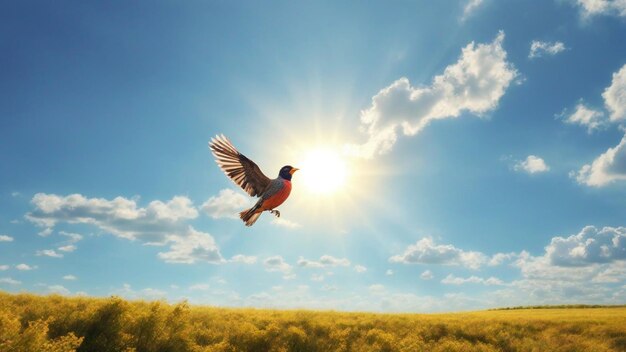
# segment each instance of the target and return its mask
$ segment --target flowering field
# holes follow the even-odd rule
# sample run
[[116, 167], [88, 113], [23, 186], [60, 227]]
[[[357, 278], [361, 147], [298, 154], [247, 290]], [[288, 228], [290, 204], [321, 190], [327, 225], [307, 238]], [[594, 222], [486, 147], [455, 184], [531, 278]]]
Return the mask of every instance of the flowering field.
[[117, 297], [107, 298], [66, 297], [0, 293], [0, 352], [41, 351], [63, 352], [68, 351], [357, 351], [626, 351], [626, 307], [618, 307], [499, 310], [448, 314], [391, 314], [349, 313], [318, 311], [234, 309], [193, 306], [183, 303], [172, 305], [162, 302], [127, 301]]

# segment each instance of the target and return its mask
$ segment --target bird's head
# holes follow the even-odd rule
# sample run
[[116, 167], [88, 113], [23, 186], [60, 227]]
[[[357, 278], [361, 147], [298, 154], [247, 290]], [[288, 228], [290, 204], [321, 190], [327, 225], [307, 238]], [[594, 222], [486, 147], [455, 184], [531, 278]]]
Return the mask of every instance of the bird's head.
[[285, 166], [280, 169], [279, 176], [280, 177], [286, 180], [290, 180], [292, 179], [292, 175], [299, 169], [288, 165], [286, 166]]

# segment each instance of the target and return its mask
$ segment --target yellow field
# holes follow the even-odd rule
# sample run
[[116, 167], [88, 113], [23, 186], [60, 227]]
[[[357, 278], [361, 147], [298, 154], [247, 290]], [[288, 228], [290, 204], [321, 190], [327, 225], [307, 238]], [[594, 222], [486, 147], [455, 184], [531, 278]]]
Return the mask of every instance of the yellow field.
[[126, 301], [119, 298], [70, 298], [57, 296], [13, 295], [0, 293], [0, 352], [34, 351], [92, 351], [96, 352], [121, 351], [362, 351], [626, 351], [626, 307], [609, 308], [533, 309], [488, 311], [448, 314], [387, 314], [231, 309], [190, 306], [184, 302], [173, 306], [163, 302]]

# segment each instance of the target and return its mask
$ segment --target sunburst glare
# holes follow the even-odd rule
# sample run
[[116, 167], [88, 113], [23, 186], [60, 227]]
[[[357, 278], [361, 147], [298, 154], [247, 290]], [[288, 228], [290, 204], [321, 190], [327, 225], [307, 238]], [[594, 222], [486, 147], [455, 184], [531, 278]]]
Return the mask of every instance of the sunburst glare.
[[307, 153], [301, 165], [301, 172], [302, 182], [308, 191], [320, 195], [329, 195], [338, 192], [345, 185], [348, 174], [348, 170], [345, 162], [338, 153], [328, 149], [316, 149]]

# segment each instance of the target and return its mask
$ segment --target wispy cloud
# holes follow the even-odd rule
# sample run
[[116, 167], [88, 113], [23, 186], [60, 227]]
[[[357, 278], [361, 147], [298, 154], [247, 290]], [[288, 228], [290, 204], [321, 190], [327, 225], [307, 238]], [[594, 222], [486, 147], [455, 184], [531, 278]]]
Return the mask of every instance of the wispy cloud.
[[68, 238], [68, 241], [71, 243], [75, 243], [81, 240], [82, 240], [83, 236], [79, 234], [75, 233], [71, 233], [63, 231], [60, 231], [59, 234]]
[[328, 255], [322, 255], [318, 261], [310, 260], [300, 257], [297, 262], [297, 265], [301, 267], [315, 268], [319, 268], [341, 266], [350, 266], [350, 261], [345, 258], [336, 258], [332, 256]]
[[62, 246], [58, 247], [59, 252], [60, 251], [67, 252], [72, 252], [76, 250], [78, 248], [74, 245], [65, 245], [67, 246]]
[[474, 13], [484, 2], [484, 0], [467, 0], [463, 10], [463, 14], [460, 21], [464, 21], [468, 19], [472, 13]]
[[272, 220], [272, 224], [282, 227], [293, 229], [301, 227], [301, 225], [300, 224], [290, 220], [281, 217], [281, 218], [276, 217]]
[[258, 261], [256, 256], [248, 256], [240, 254], [236, 255], [234, 255], [230, 260], [230, 262], [248, 264], [254, 264]]
[[125, 283], [121, 288], [115, 289], [110, 294], [123, 297], [129, 299], [162, 299], [167, 296], [167, 292], [162, 290], [148, 287], [146, 288], [137, 290], [132, 288], [130, 284]]
[[0, 235], [0, 242], [11, 242], [15, 239], [13, 237], [6, 235]]
[[554, 42], [548, 42], [533, 40], [531, 43], [530, 50], [528, 58], [533, 59], [538, 58], [544, 56], [553, 56], [557, 54], [566, 50], [564, 43], [558, 41]]
[[45, 228], [45, 229], [39, 232], [38, 231], [38, 235], [42, 237], [46, 237], [52, 234], [53, 233], [53, 229], [51, 228]]
[[194, 284], [189, 287], [189, 290], [196, 291], [206, 291], [210, 289], [210, 285], [208, 284]]
[[484, 44], [470, 43], [464, 48], [458, 62], [447, 67], [442, 75], [436, 76], [430, 86], [420, 87], [413, 87], [407, 78], [401, 78], [382, 90], [372, 98], [372, 105], [361, 113], [361, 130], [366, 132], [368, 139], [364, 144], [346, 145], [345, 152], [349, 155], [368, 158], [389, 152], [397, 141], [399, 131], [408, 136], [414, 136], [435, 120], [459, 117], [464, 112], [480, 115], [495, 109], [499, 101], [511, 83], [518, 75], [516, 69], [507, 60], [507, 54], [503, 47], [504, 33], [500, 32], [492, 43]]
[[18, 285], [22, 284], [21, 283], [21, 281], [15, 280], [9, 277], [4, 277], [6, 278], [0, 278], [0, 284]]
[[367, 271], [367, 268], [365, 266], [361, 265], [356, 265], [355, 264], [354, 269], [357, 273], [363, 273]]
[[486, 279], [481, 277], [474, 276], [466, 277], [468, 278], [457, 277], [451, 274], [448, 275], [440, 282], [444, 284], [455, 285], [461, 285], [469, 283], [478, 284], [489, 285], [487, 286], [496, 285], [504, 285], [503, 281], [499, 279], [494, 277], [490, 277]]
[[46, 256], [56, 258], [63, 258], [63, 254], [58, 253], [54, 250], [50, 249], [43, 249], [45, 250], [40, 250], [36, 251], [36, 255], [39, 256]]

